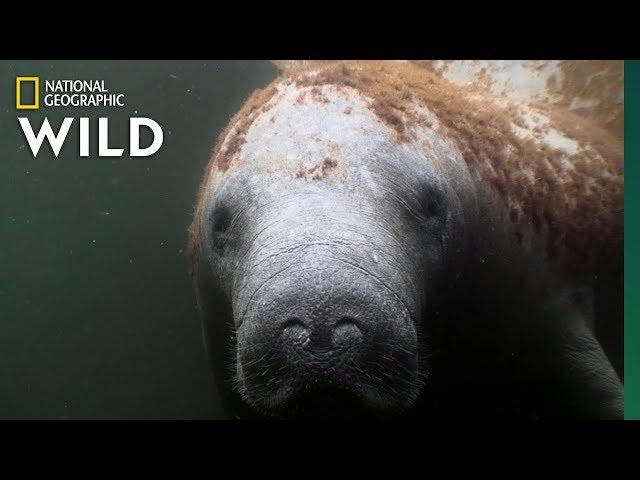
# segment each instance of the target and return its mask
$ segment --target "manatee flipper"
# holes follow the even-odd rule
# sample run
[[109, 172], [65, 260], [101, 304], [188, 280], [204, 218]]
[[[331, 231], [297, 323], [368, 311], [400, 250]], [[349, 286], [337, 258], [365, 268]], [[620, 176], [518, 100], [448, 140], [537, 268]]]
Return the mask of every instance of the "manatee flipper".
[[537, 392], [542, 398], [543, 409], [552, 413], [547, 417], [574, 419], [622, 419], [624, 412], [623, 384], [596, 337], [577, 308], [564, 299], [546, 308], [547, 316], [545, 320], [551, 331], [537, 331], [532, 334], [526, 362], [530, 362], [532, 375], [540, 381]]
[[575, 321], [566, 329], [564, 337], [563, 362], [566, 366], [564, 370], [566, 384], [570, 393], [567, 399], [569, 409], [574, 398], [580, 418], [622, 419], [624, 412], [624, 399], [622, 383], [599, 343], [583, 322]]
[[605, 255], [601, 265], [597, 268], [593, 283], [594, 297], [595, 334], [620, 378], [624, 381], [624, 278], [622, 261], [619, 256], [613, 257], [609, 255]]

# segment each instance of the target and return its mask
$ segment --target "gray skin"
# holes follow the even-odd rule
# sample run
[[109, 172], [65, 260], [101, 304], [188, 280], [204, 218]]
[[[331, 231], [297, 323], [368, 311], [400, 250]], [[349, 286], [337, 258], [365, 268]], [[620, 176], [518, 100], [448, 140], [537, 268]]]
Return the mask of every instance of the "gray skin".
[[196, 286], [205, 339], [220, 392], [230, 417], [310, 417], [403, 415], [430, 418], [618, 418], [622, 417], [622, 384], [574, 304], [567, 298], [541, 260], [513, 248], [501, 229], [501, 216], [490, 193], [440, 171], [417, 152], [382, 146], [372, 151], [366, 161], [349, 163], [349, 182], [301, 179], [248, 166], [229, 171], [206, 199]]

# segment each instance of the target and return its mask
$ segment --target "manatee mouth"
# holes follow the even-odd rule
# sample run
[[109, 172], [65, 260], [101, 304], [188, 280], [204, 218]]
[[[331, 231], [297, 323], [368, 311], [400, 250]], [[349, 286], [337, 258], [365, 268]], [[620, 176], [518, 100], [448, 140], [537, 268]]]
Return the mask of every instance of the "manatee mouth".
[[[317, 365], [304, 363], [304, 357], [298, 357], [287, 365], [272, 364], [266, 367], [262, 366], [246, 378], [245, 371], [253, 368], [244, 368], [241, 361], [236, 364], [237, 385], [244, 402], [259, 416], [270, 418], [299, 419], [354, 419], [400, 417], [408, 412], [421, 393], [426, 382], [427, 374], [418, 364], [418, 355], [407, 350], [407, 357], [402, 358], [398, 352], [369, 351], [342, 362], [339, 369], [327, 363], [328, 354], [316, 357], [324, 361]], [[260, 359], [268, 364], [273, 355], [268, 354]], [[269, 375], [273, 370], [275, 374]]]
[[376, 311], [368, 303], [366, 307], [348, 307], [348, 313], [336, 313], [334, 304], [314, 316], [290, 308], [286, 308], [287, 316], [257, 316], [241, 325], [237, 330], [236, 345], [236, 385], [243, 400], [253, 409], [268, 416], [307, 418], [354, 418], [392, 416], [409, 408], [422, 390], [426, 377], [419, 353], [417, 333], [409, 312], [395, 304], [388, 304]]

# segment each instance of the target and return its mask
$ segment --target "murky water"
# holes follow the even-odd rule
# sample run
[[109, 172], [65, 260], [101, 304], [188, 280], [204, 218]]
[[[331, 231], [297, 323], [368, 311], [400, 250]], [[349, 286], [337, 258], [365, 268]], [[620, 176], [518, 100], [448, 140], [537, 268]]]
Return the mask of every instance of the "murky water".
[[[186, 236], [199, 179], [217, 135], [253, 88], [262, 87], [277, 74], [269, 62], [104, 62], [41, 62], [0, 62], [0, 285], [0, 418], [87, 419], [159, 419], [216, 418], [222, 415], [202, 341], [185, 254]], [[111, 90], [126, 93], [125, 107], [117, 109], [61, 108], [22, 112], [15, 111], [15, 76], [33, 76], [56, 79], [100, 79]], [[97, 117], [109, 116], [110, 147], [126, 147], [128, 143], [128, 119], [132, 116], [147, 116], [162, 124], [165, 139], [161, 151], [150, 158], [97, 158]], [[78, 157], [78, 129], [76, 120], [57, 159], [46, 144], [34, 160], [17, 120], [25, 114], [37, 128], [46, 115], [56, 131], [64, 116], [91, 117], [91, 157]]]

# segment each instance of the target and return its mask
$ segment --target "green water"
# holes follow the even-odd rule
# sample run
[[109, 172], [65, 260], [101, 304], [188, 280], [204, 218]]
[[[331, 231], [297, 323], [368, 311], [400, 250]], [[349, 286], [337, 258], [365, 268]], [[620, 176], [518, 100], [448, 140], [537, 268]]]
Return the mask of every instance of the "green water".
[[[3, 61], [0, 70], [0, 418], [43, 419], [191, 419], [220, 418], [222, 413], [205, 353], [185, 254], [186, 234], [199, 181], [216, 136], [249, 93], [275, 77], [276, 70], [269, 62], [75, 61], [17, 62]], [[43, 79], [103, 79], [108, 90], [125, 92], [125, 108], [63, 108], [17, 111], [15, 107], [15, 76], [38, 76]], [[128, 117], [145, 116], [156, 120], [164, 130], [164, 143], [160, 152], [149, 158], [97, 158], [97, 117], [109, 116], [110, 147], [128, 147]], [[91, 117], [91, 157], [81, 158], [78, 153], [78, 119], [74, 124], [57, 159], [46, 142], [34, 160], [16, 117], [27, 116], [36, 130], [46, 115], [56, 132], [64, 116]]]

